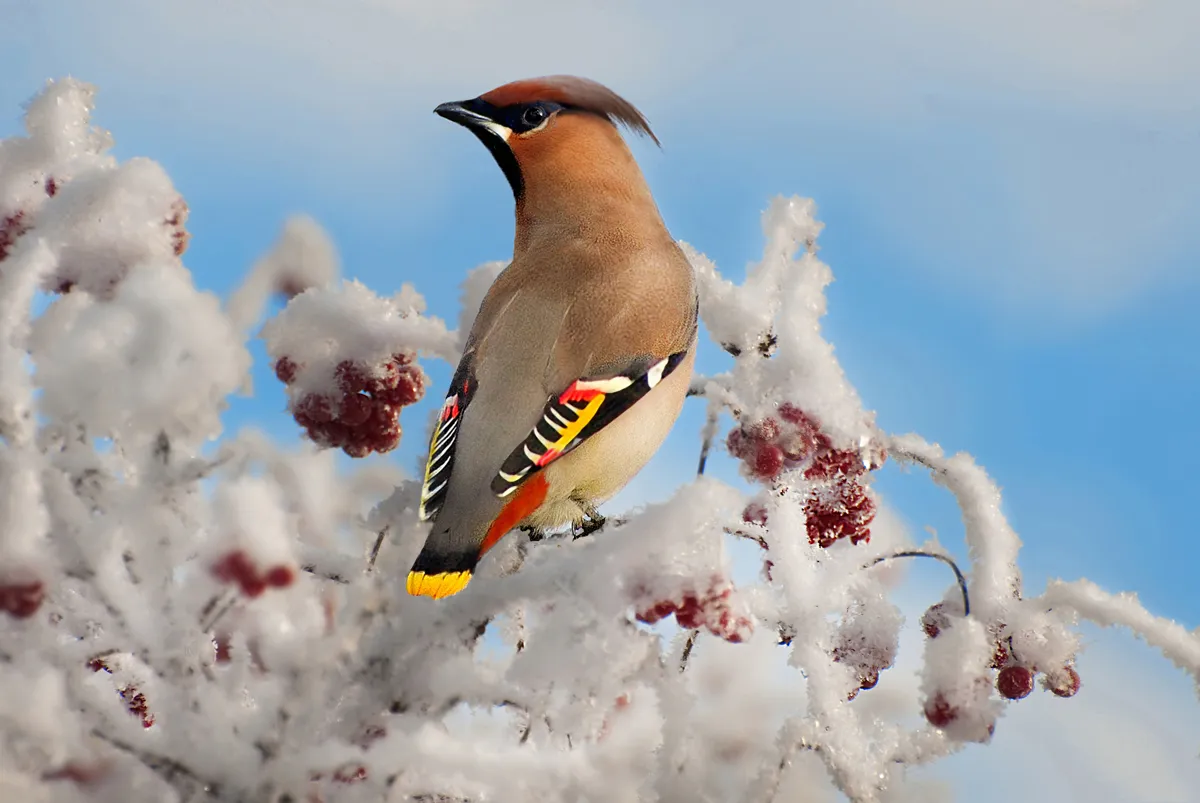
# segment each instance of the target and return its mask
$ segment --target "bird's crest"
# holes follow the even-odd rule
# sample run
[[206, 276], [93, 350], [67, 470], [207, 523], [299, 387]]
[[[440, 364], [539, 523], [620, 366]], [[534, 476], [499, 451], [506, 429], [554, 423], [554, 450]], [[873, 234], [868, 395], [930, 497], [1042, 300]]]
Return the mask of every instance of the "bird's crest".
[[582, 77], [559, 75], [515, 81], [492, 90], [481, 96], [482, 100], [500, 108], [522, 103], [541, 101], [551, 101], [572, 109], [589, 112], [603, 117], [613, 124], [622, 124], [633, 132], [645, 135], [661, 146], [644, 115], [631, 103], [600, 83]]

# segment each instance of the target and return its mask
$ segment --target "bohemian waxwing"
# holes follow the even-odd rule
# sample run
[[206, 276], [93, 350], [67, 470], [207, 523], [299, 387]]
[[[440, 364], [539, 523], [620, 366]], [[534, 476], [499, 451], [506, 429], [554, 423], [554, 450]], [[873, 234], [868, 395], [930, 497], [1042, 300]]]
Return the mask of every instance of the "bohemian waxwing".
[[617, 122], [658, 142], [640, 111], [605, 87], [579, 77], [557, 76], [509, 83], [472, 100], [440, 104], [434, 112], [467, 128], [486, 145], [511, 185], [517, 206], [513, 261], [497, 278], [481, 304], [431, 438], [420, 503], [419, 517], [435, 523], [406, 581], [409, 594], [441, 598], [464, 589], [481, 557], [506, 533], [519, 526], [547, 529], [599, 519], [594, 506], [623, 488], [659, 448], [680, 413], [691, 378], [698, 332], [698, 304], [692, 267], [667, 230], [636, 161], [616, 128]]

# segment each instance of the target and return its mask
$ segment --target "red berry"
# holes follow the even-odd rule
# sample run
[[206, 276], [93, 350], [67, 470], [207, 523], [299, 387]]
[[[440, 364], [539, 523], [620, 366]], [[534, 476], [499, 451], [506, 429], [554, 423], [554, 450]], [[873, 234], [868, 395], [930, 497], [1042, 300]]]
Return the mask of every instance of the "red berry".
[[758, 446], [755, 456], [753, 469], [756, 476], [765, 479], [773, 479], [782, 470], [784, 461], [783, 452], [777, 446], [767, 443], [763, 443]]
[[425, 392], [425, 377], [419, 366], [410, 365], [399, 369], [395, 385], [392, 388], [380, 391], [377, 396], [392, 405], [405, 406], [413, 404], [421, 399]]
[[400, 367], [393, 361], [389, 361], [376, 368], [376, 375], [369, 378], [366, 389], [374, 395], [383, 394], [395, 389], [400, 379]]
[[869, 541], [870, 535], [869, 525], [875, 516], [875, 505], [862, 486], [853, 481], [847, 481], [830, 489], [814, 488], [805, 504], [806, 526], [810, 543], [826, 548], [841, 538], [848, 537], [853, 544]]
[[940, 692], [933, 696], [926, 704], [924, 710], [925, 717], [930, 724], [938, 728], [944, 728], [951, 724], [957, 717], [958, 713], [957, 709], [951, 706]]
[[766, 526], [768, 520], [766, 507], [762, 504], [752, 503], [745, 508], [741, 517], [745, 523]]
[[374, 448], [377, 452], [384, 453], [396, 448], [401, 440], [402, 433], [399, 425], [393, 425], [378, 435], [374, 444]]
[[921, 626], [927, 636], [932, 639], [938, 637], [942, 629], [944, 629], [949, 626], [949, 616], [944, 603], [937, 603], [929, 608], [923, 615], [921, 619]]
[[816, 425], [804, 411], [789, 402], [782, 402], [778, 408], [778, 413], [783, 420], [792, 424], [803, 425], [809, 428], [816, 429]]
[[351, 427], [359, 426], [369, 420], [373, 411], [372, 401], [366, 396], [358, 393], [344, 395], [340, 403], [338, 417], [341, 423]]
[[340, 389], [345, 393], [351, 394], [366, 391], [370, 379], [361, 366], [349, 360], [343, 360], [335, 367], [335, 373]]
[[25, 582], [15, 582], [0, 586], [0, 611], [4, 611], [13, 617], [19, 619], [27, 619], [33, 616], [40, 608], [45, 596], [45, 588], [43, 583], [37, 579]]
[[752, 425], [749, 429], [749, 433], [752, 438], [760, 442], [771, 442], [778, 438], [780, 431], [779, 423], [776, 419], [768, 417]]
[[322, 424], [332, 421], [333, 417], [329, 398], [311, 393], [302, 398], [296, 407], [295, 412], [297, 418], [303, 416], [308, 420], [315, 423]]
[[1064, 698], [1071, 698], [1080, 690], [1081, 680], [1076, 670], [1069, 665], [1056, 672], [1047, 673], [1044, 679], [1047, 688], [1055, 695]]
[[285, 356], [276, 361], [275, 368], [275, 372], [278, 379], [285, 384], [291, 384], [295, 379], [299, 367], [293, 360]]
[[811, 455], [813, 447], [812, 441], [797, 433], [789, 433], [782, 435], [778, 443], [783, 454], [785, 462], [790, 467], [794, 467], [807, 459]]
[[219, 581], [238, 584], [243, 593], [250, 597], [258, 597], [266, 588], [266, 582], [259, 576], [256, 568], [247, 554], [241, 550], [236, 550], [221, 557], [211, 568], [213, 574]]
[[264, 578], [267, 585], [272, 587], [281, 588], [289, 586], [294, 582], [296, 574], [295, 570], [291, 567], [286, 565], [275, 565], [268, 570]]
[[695, 629], [703, 626], [706, 618], [705, 613], [699, 601], [693, 594], [689, 593], [684, 598], [683, 602], [675, 612], [676, 621], [681, 628], [690, 629]]
[[812, 464], [805, 472], [805, 477], [812, 480], [827, 479], [832, 479], [843, 476], [855, 476], [864, 472], [864, 468], [861, 457], [857, 451], [847, 450], [826, 450], [817, 454]]
[[710, 633], [731, 643], [741, 643], [753, 633], [754, 625], [751, 619], [745, 616], [739, 616], [728, 610], [723, 610], [715, 623], [710, 623], [708, 627]]
[[1018, 665], [1009, 665], [1000, 670], [997, 677], [997, 689], [1002, 696], [1010, 700], [1016, 700], [1024, 698], [1032, 692], [1034, 685], [1034, 677], [1032, 672], [1026, 667]]
[[636, 618], [640, 621], [647, 624], [653, 624], [674, 613], [677, 607], [675, 603], [669, 600], [657, 602], [649, 608], [644, 610], [639, 610], [636, 614]]
[[750, 457], [754, 454], [755, 446], [754, 440], [741, 428], [733, 428], [727, 436], [726, 444], [728, 452], [734, 457], [740, 459], [746, 459]]

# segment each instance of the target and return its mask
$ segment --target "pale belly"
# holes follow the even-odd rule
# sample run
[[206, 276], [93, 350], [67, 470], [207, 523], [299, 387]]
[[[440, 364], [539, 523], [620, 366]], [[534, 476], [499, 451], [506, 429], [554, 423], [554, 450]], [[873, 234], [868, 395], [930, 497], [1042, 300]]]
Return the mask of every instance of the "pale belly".
[[578, 500], [596, 505], [616, 494], [644, 467], [661, 446], [681, 411], [692, 378], [696, 347], [694, 343], [691, 352], [675, 371], [626, 411], [570, 453], [560, 458], [544, 469], [549, 487], [546, 501], [522, 523], [541, 529], [552, 529], [584, 520], [584, 509]]

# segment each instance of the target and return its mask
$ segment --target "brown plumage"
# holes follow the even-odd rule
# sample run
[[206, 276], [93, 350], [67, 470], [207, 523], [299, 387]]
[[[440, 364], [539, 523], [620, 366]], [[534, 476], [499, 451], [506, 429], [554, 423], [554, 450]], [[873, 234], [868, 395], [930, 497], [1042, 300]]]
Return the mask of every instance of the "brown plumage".
[[697, 304], [692, 269], [666, 229], [643, 176], [614, 123], [622, 122], [653, 137], [641, 113], [610, 90], [585, 79], [559, 77], [511, 83], [473, 100], [439, 106], [438, 113], [466, 126], [486, 144], [510, 181], [517, 207], [513, 260], [489, 290], [478, 313], [431, 444], [422, 498], [422, 516], [435, 523], [407, 581], [410, 593], [439, 597], [461, 590], [482, 554], [515, 525], [553, 528], [595, 517], [594, 505], [616, 493], [642, 468], [661, 444], [680, 411], [692, 371], [697, 329]]

